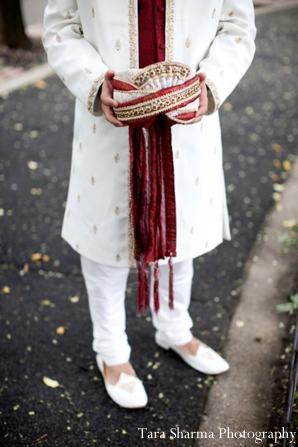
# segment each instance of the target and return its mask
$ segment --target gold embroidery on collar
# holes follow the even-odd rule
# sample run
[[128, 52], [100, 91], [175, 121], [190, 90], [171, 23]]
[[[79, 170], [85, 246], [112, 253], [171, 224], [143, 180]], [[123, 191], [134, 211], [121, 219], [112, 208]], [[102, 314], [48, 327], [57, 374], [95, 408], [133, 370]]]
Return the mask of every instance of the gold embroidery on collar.
[[138, 51], [137, 18], [137, 1], [135, 0], [129, 0], [129, 9], [128, 13], [129, 23], [129, 40], [130, 62], [130, 69], [133, 69], [138, 68]]
[[165, 60], [169, 61], [173, 60], [174, 56], [174, 10], [175, 4], [174, 0], [168, 0], [166, 3], [166, 55]]
[[121, 48], [121, 43], [120, 39], [117, 39], [116, 43], [115, 44], [116, 49], [118, 52]]
[[99, 85], [103, 82], [104, 76], [104, 74], [102, 74], [102, 75], [95, 79], [95, 81], [94, 81], [88, 97], [87, 104], [87, 108], [90, 113], [94, 112], [93, 111], [93, 104], [98, 91]]

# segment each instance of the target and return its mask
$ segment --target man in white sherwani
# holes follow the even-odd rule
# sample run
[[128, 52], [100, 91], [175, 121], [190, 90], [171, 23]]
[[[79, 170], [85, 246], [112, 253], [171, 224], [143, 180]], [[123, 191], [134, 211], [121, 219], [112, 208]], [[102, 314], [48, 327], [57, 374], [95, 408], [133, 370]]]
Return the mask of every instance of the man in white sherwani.
[[184, 64], [199, 73], [201, 84], [200, 106], [190, 124], [172, 126], [172, 145], [175, 181], [177, 244], [177, 257], [173, 258], [174, 266], [174, 310], [168, 308], [168, 265], [161, 261], [159, 290], [160, 308], [157, 314], [153, 312], [153, 323], [156, 329], [156, 343], [166, 349], [170, 348], [179, 354], [188, 365], [207, 374], [220, 374], [230, 367], [218, 354], [198, 340], [191, 334], [192, 321], [188, 312], [193, 272], [192, 260], [214, 248], [230, 235], [222, 162], [222, 150], [218, 109], [245, 73], [253, 59], [255, 34], [253, 0], [118, 0], [49, 0], [45, 13], [45, 32], [43, 41], [51, 66], [76, 98], [74, 134], [70, 183], [62, 233], [63, 238], [81, 255], [82, 268], [88, 294], [94, 336], [93, 347], [109, 395], [118, 404], [127, 408], [144, 407], [147, 403], [147, 394], [129, 362], [130, 350], [125, 330], [124, 298], [129, 267], [136, 266], [130, 214], [129, 148], [128, 127], [114, 116], [113, 108], [119, 105], [113, 98], [113, 74], [120, 70], [134, 70], [161, 61]]

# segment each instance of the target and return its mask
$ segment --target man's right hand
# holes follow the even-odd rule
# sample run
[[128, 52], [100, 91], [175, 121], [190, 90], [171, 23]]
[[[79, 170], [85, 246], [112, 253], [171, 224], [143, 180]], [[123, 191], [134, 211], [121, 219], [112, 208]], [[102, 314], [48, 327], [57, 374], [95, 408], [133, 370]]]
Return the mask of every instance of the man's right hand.
[[102, 109], [106, 119], [112, 124], [117, 127], [124, 127], [127, 126], [116, 118], [113, 112], [113, 107], [118, 107], [118, 102], [113, 99], [113, 87], [112, 82], [114, 75], [114, 71], [108, 70], [105, 74], [105, 79], [102, 85], [100, 97], [102, 104]]

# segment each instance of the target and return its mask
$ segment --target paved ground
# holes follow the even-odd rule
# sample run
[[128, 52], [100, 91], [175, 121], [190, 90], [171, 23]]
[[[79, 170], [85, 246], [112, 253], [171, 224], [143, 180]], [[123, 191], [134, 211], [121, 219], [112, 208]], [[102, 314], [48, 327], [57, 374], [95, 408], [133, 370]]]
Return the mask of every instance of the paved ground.
[[[187, 368], [174, 353], [161, 351], [154, 344], [150, 318], [135, 318], [135, 300], [136, 278], [131, 274], [127, 292], [128, 333], [133, 350], [132, 361], [149, 394], [149, 405], [145, 410], [129, 411], [116, 407], [105, 394], [91, 347], [91, 330], [84, 286], [80, 274], [78, 257], [60, 238], [60, 229], [67, 189], [72, 135], [73, 99], [58, 79], [53, 77], [11, 94], [0, 103], [1, 172], [0, 231], [1, 242], [0, 267], [0, 307], [1, 323], [0, 330], [1, 368], [0, 397], [1, 419], [0, 444], [4, 446], [30, 446], [37, 442], [45, 446], [125, 446], [130, 445], [143, 446], [155, 444], [189, 446], [193, 443], [183, 439], [151, 440], [141, 439], [138, 427], [168, 431], [176, 425], [190, 432], [196, 428], [203, 413], [208, 389], [213, 380]], [[243, 282], [243, 271], [253, 245], [273, 204], [274, 185], [281, 184], [287, 179], [297, 151], [297, 69], [298, 65], [296, 28], [298, 8], [258, 17], [257, 56], [247, 75], [222, 109], [221, 115], [225, 150], [224, 161], [233, 239], [197, 261], [191, 310], [195, 321], [194, 333], [218, 350], [222, 350]], [[43, 384], [43, 375], [57, 380], [61, 385], [54, 389]], [[41, 253], [41, 261], [30, 262], [33, 253]], [[64, 326], [65, 334], [57, 334], [56, 329]]]

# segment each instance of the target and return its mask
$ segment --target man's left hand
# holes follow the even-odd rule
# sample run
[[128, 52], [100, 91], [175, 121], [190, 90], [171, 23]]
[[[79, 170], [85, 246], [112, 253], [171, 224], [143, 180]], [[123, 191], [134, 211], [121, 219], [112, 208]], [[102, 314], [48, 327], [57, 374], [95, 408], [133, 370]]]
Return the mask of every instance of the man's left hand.
[[199, 97], [200, 105], [199, 104], [199, 109], [196, 113], [195, 117], [188, 123], [186, 124], [192, 124], [200, 122], [205, 114], [207, 113], [208, 109], [208, 102], [207, 87], [205, 83], [206, 76], [205, 73], [199, 73], [200, 80], [201, 84], [201, 93]]

